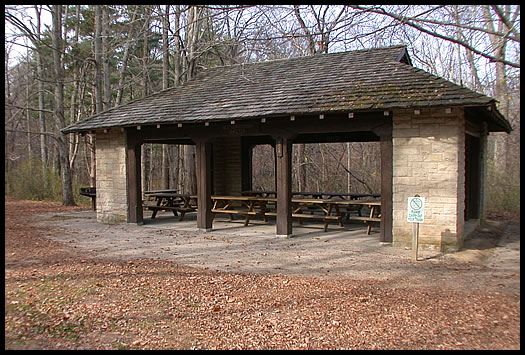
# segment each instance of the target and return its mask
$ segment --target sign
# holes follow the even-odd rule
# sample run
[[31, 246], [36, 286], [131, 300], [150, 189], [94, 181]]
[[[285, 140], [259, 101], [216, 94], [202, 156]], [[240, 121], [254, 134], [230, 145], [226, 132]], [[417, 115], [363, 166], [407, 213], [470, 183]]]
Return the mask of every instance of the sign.
[[425, 199], [422, 197], [409, 197], [408, 200], [408, 209], [407, 220], [408, 222], [419, 223], [423, 223], [424, 221], [424, 209]]

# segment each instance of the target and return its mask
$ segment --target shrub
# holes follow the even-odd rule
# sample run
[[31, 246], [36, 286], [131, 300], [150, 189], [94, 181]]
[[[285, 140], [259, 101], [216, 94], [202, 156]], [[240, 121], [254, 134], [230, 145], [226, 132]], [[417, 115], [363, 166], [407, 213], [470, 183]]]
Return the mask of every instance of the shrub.
[[[44, 200], [62, 202], [62, 187], [61, 176], [53, 169], [48, 167], [43, 169], [41, 161], [35, 158], [30, 159], [25, 159], [5, 172], [5, 196], [10, 198], [22, 200]], [[91, 205], [91, 199], [79, 194], [79, 185], [78, 178], [73, 177], [73, 190], [75, 201], [81, 205]]]
[[506, 211], [520, 213], [520, 181], [519, 176], [508, 171], [501, 171], [496, 169], [492, 161], [489, 161], [488, 165], [487, 188], [487, 211]]

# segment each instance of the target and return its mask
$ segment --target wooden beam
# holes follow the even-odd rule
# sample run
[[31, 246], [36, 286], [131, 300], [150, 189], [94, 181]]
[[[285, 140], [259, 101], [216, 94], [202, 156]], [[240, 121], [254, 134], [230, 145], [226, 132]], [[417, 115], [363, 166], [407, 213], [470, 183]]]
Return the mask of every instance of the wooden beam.
[[126, 158], [127, 172], [126, 170], [127, 178], [127, 199], [128, 205], [127, 222], [132, 223], [143, 224], [143, 211], [142, 204], [141, 181], [141, 140], [135, 130], [127, 130], [127, 151]]
[[295, 115], [295, 121], [290, 121], [290, 117], [277, 117], [271, 120], [267, 119], [241, 120], [235, 121], [235, 125], [231, 124], [230, 120], [213, 123], [213, 130], [208, 129], [202, 121], [185, 124], [162, 124], [162, 129], [157, 129], [156, 125], [142, 126], [140, 132], [145, 141], [181, 138], [187, 138], [197, 136], [208, 139], [227, 136], [272, 136], [285, 135], [291, 132], [295, 134], [322, 134], [337, 132], [377, 131], [380, 126], [388, 122], [390, 116], [383, 116], [383, 111], [371, 112], [354, 113], [354, 119], [348, 119], [348, 113], [342, 114], [324, 114], [323, 124], [319, 124], [319, 115], [305, 115], [301, 116]]
[[291, 170], [292, 150], [292, 142], [290, 138], [281, 136], [276, 138], [276, 161], [277, 165], [276, 174], [277, 209], [276, 232], [277, 237], [292, 237], [292, 221], [291, 217], [292, 211], [291, 201], [292, 193]]
[[196, 140], [197, 186], [197, 201], [198, 205], [197, 214], [197, 226], [199, 230], [208, 231], [212, 231], [212, 211], [211, 213], [212, 205], [211, 198], [212, 182], [211, 167], [212, 145], [209, 141], [201, 140]]
[[392, 201], [393, 193], [393, 146], [391, 128], [389, 134], [385, 133], [380, 136], [381, 166], [381, 211], [380, 234], [380, 242], [391, 243], [393, 242], [392, 228], [393, 224], [392, 220], [393, 216], [393, 210], [392, 212], [393, 205]]

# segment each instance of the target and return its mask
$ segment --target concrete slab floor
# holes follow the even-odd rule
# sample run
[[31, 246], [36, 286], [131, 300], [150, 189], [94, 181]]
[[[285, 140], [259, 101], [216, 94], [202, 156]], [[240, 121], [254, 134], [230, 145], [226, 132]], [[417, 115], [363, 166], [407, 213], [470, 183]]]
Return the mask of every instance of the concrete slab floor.
[[[370, 235], [366, 235], [366, 224], [359, 222], [345, 223], [342, 228], [336, 223], [331, 223], [327, 232], [323, 232], [323, 223], [306, 222], [302, 225], [295, 221], [293, 227], [293, 238], [276, 238], [275, 222], [271, 220], [267, 223], [256, 219], [245, 228], [243, 219], [230, 220], [228, 216], [216, 216], [211, 232], [198, 231], [195, 214], [187, 214], [183, 222], [170, 213], [159, 213], [156, 219], [152, 220], [149, 214], [145, 213], [144, 225], [125, 223], [111, 225], [97, 222], [93, 211], [82, 212], [52, 213], [40, 216], [39, 222], [49, 227], [51, 220], [54, 231], [47, 237], [89, 252], [98, 257], [123, 259], [148, 258], [170, 260], [190, 266], [208, 269], [235, 272], [274, 273], [333, 276], [351, 275], [355, 278], [370, 277], [382, 279], [394, 277], [388, 270], [397, 269], [401, 272], [409, 272], [406, 266], [413, 263], [410, 250], [383, 245], [379, 241], [379, 226], [373, 227]], [[439, 256], [438, 252], [420, 252], [421, 260], [431, 260]]]
[[275, 222], [266, 223], [258, 220], [246, 227], [243, 220], [230, 221], [228, 217], [217, 216], [211, 232], [205, 232], [197, 230], [195, 214], [189, 215], [181, 222], [171, 214], [160, 214], [157, 219], [151, 220], [149, 214], [145, 214], [144, 225], [125, 223], [111, 225], [97, 222], [94, 211], [50, 213], [32, 216], [34, 223], [42, 228], [43, 236], [60, 242], [78, 251], [87, 258], [92, 257], [113, 260], [125, 260], [150, 259], [165, 260], [200, 269], [236, 273], [280, 274], [327, 278], [387, 281], [383, 284], [395, 287], [409, 287], [425, 285], [439, 287], [445, 282], [458, 288], [500, 290], [504, 287], [519, 293], [520, 286], [519, 269], [519, 224], [507, 236], [496, 231], [503, 245], [488, 246], [486, 250], [464, 250], [458, 253], [444, 254], [434, 251], [419, 251], [418, 261], [412, 261], [412, 251], [408, 248], [399, 248], [380, 244], [378, 227], [373, 228], [370, 235], [366, 235], [366, 226], [356, 222], [346, 223], [343, 229], [334, 223], [323, 233], [323, 223], [294, 224], [294, 236], [290, 238], [276, 238], [275, 233]]

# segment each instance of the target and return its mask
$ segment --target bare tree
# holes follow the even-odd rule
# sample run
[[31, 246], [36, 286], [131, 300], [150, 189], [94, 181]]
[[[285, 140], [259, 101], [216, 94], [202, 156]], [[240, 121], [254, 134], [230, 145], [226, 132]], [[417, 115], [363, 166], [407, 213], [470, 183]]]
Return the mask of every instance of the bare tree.
[[[62, 58], [63, 53], [62, 24], [62, 5], [52, 5], [52, 40], [54, 64], [55, 84], [55, 121], [58, 133], [61, 129], [66, 127], [66, 123], [64, 111], [64, 81]], [[74, 200], [72, 186], [72, 177], [69, 162], [69, 158], [68, 135], [59, 134], [57, 138], [59, 152], [61, 173], [62, 177], [62, 183], [63, 205], [70, 206], [76, 205]]]
[[[35, 51], [34, 50], [35, 55], [37, 71], [38, 99], [38, 110], [40, 130], [42, 132], [46, 132], [46, 121], [44, 109], [44, 85], [43, 81], [44, 77], [42, 61], [40, 50], [36, 49], [36, 47], [40, 45], [41, 37], [41, 11], [42, 7], [38, 5], [34, 5], [36, 20], [36, 31], [35, 38], [36, 36]], [[45, 173], [47, 165], [47, 140], [46, 135], [42, 134], [40, 136], [40, 144], [41, 160], [43, 172], [43, 180], [44, 188], [47, 184], [46, 173]]]
[[102, 27], [101, 31], [102, 41], [102, 46], [103, 54], [102, 52], [103, 73], [104, 95], [103, 106], [104, 110], [108, 110], [111, 106], [111, 101], [112, 93], [111, 89], [110, 72], [110, 61], [111, 49], [109, 43], [109, 27], [110, 23], [109, 16], [109, 5], [98, 5], [102, 7]]
[[[162, 59], [162, 89], [164, 90], [169, 87], [169, 39], [168, 35], [169, 29], [169, 5], [165, 5], [165, 12], [163, 13], [159, 6], [160, 13], [162, 25], [162, 50], [163, 54]], [[161, 185], [163, 189], [169, 189], [169, 146], [163, 143], [162, 148], [162, 155], [161, 178]]]

